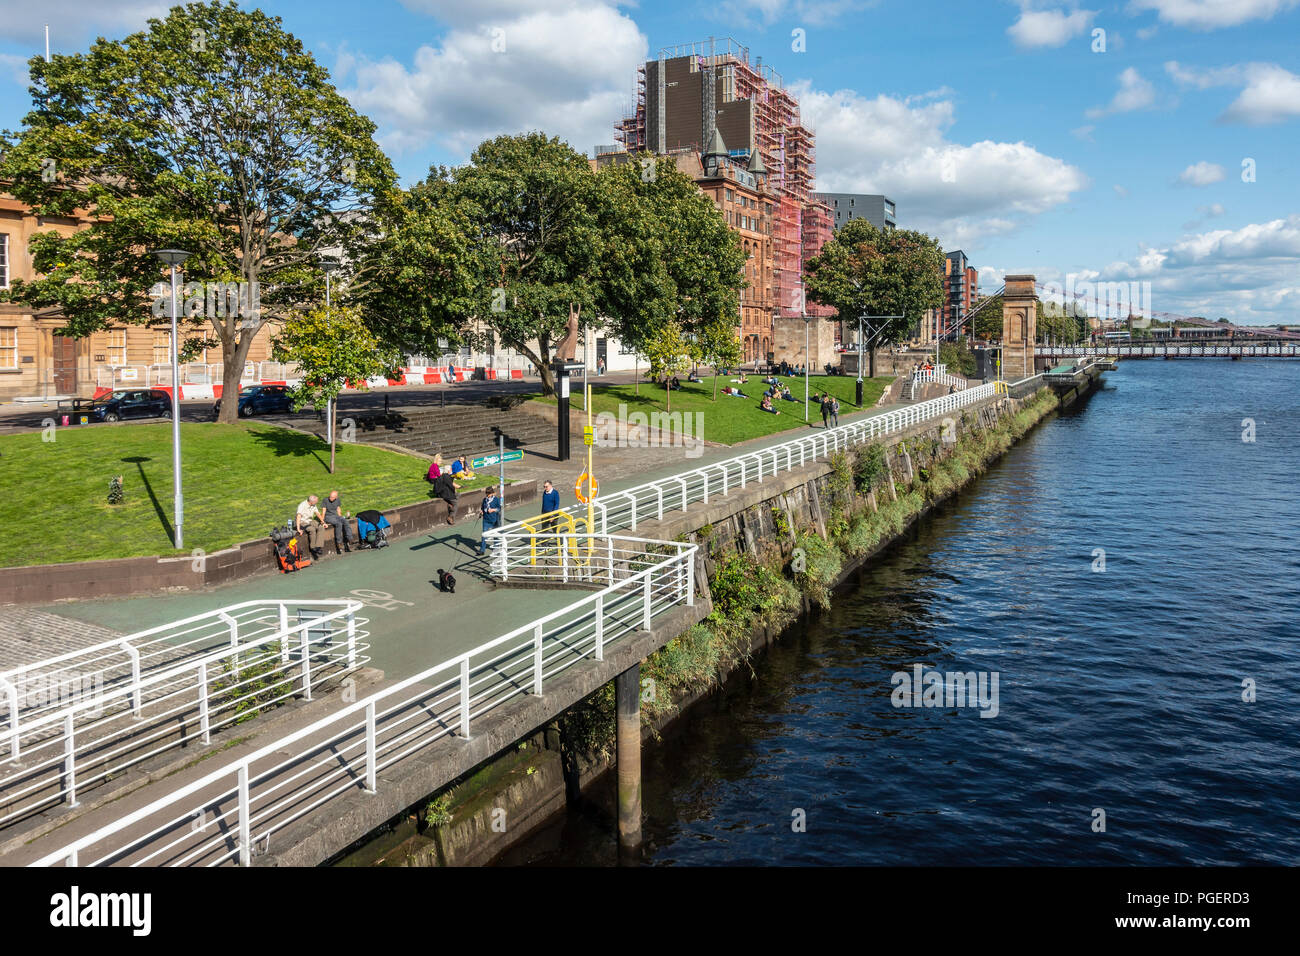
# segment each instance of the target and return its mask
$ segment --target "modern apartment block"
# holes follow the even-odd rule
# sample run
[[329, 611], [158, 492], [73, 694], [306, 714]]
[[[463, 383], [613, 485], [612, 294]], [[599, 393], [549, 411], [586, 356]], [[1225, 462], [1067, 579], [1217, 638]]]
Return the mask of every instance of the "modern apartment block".
[[[829, 237], [833, 222], [828, 209], [811, 197], [815, 171], [815, 138], [801, 123], [797, 100], [784, 88], [781, 76], [757, 58], [751, 63], [749, 50], [728, 37], [661, 49], [658, 57], [639, 68], [635, 111], [617, 126], [617, 137], [627, 151], [665, 154], [694, 153], [703, 158], [720, 144], [732, 167], [745, 169], [755, 155], [765, 172], [765, 181], [771, 197], [771, 213], [767, 224], [772, 259], [771, 312], [768, 322], [768, 343], [772, 342], [772, 320], [801, 320], [806, 308], [802, 286], [802, 264]], [[759, 335], [760, 353], [773, 351], [762, 347], [763, 335]], [[828, 311], [815, 306], [813, 315]]]
[[974, 331], [968, 327], [966, 317], [976, 304], [978, 292], [978, 274], [962, 251], [956, 250], [945, 254], [942, 279], [943, 289], [943, 303], [940, 308], [928, 311], [921, 325], [920, 336], [923, 342], [930, 343], [936, 339], [950, 341], [961, 335], [970, 336]]
[[885, 195], [869, 194], [816, 192], [814, 198], [824, 203], [831, 209], [833, 216], [833, 226], [836, 231], [849, 221], [856, 219], [868, 219], [878, 230], [895, 229], [897, 225], [895, 203]]

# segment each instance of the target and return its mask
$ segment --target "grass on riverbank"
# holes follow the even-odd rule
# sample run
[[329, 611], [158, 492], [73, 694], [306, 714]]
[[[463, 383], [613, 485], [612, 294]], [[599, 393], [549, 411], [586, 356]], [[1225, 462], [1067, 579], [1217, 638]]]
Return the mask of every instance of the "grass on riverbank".
[[[703, 414], [704, 440], [729, 445], [804, 426], [803, 378], [794, 376], [778, 377], [796, 397], [796, 401], [774, 400], [773, 405], [781, 414], [775, 415], [762, 411], [758, 406], [766, 387], [761, 376], [749, 376], [743, 389], [748, 398], [728, 397], [720, 389], [732, 383], [733, 375], [717, 378], [718, 398], [713, 400], [714, 376], [705, 377], [702, 383], [682, 382], [681, 390], [672, 392], [672, 412]], [[620, 405], [625, 405], [628, 413], [665, 412], [667, 392], [643, 380], [640, 385], [604, 383], [597, 379], [591, 382], [593, 414], [605, 412], [618, 416]], [[855, 404], [856, 380], [851, 376], [809, 376], [809, 420], [821, 424], [821, 416], [814, 396], [825, 391], [839, 398], [842, 417], [858, 410]], [[864, 380], [864, 405], [870, 409], [893, 380], [891, 375]], [[581, 385], [575, 381], [572, 408], [582, 409]], [[554, 396], [542, 399], [537, 392], [528, 397], [555, 404]]]
[[[0, 544], [0, 567], [173, 553], [171, 425], [159, 424], [59, 428], [51, 442], [42, 441], [42, 432], [0, 436], [0, 476], [7, 533]], [[181, 425], [185, 554], [199, 548], [208, 553], [265, 534], [291, 517], [298, 503], [311, 492], [323, 497], [337, 487], [348, 511], [391, 508], [431, 497], [425, 460], [361, 444], [339, 444], [334, 475], [328, 474], [329, 446], [316, 437], [268, 425], [203, 423]], [[116, 506], [107, 503], [110, 479], [122, 474], [125, 500]], [[484, 475], [473, 484], [488, 485], [494, 476]]]

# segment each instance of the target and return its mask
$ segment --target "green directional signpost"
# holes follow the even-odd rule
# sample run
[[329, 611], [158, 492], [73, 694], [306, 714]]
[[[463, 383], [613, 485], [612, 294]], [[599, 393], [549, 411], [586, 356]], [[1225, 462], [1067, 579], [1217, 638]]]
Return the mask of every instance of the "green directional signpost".
[[504, 511], [504, 462], [509, 461], [521, 460], [524, 453], [520, 450], [506, 452], [504, 448], [504, 436], [499, 436], [499, 449], [498, 454], [476, 457], [471, 460], [470, 465], [471, 469], [477, 472], [481, 468], [497, 465], [499, 469], [499, 487], [498, 491], [501, 501], [501, 525], [505, 524]]

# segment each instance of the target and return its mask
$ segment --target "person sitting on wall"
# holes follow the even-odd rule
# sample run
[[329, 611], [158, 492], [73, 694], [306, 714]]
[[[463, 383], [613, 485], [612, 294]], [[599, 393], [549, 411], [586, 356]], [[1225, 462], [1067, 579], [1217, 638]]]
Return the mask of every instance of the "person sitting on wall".
[[781, 413], [772, 406], [771, 396], [765, 395], [762, 400], [760, 406], [760, 410], [777, 415]]
[[311, 553], [314, 559], [319, 559], [323, 551], [326, 527], [323, 514], [318, 506], [318, 496], [311, 494], [297, 506], [295, 517], [295, 527], [298, 534], [307, 536]]

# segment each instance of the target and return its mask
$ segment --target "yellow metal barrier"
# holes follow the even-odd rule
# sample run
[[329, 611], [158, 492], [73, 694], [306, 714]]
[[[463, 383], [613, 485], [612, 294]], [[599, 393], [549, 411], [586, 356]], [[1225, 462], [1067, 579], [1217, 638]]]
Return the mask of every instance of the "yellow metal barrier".
[[[530, 539], [530, 564], [536, 566], [537, 560], [539, 538], [554, 537], [558, 541], [561, 535], [568, 535], [568, 549], [574, 560], [575, 566], [589, 565], [595, 546], [590, 520], [586, 518], [576, 517], [562, 510], [557, 510], [520, 522], [521, 527], [528, 531]], [[579, 541], [584, 539], [586, 543], [585, 552]], [[576, 537], [585, 535], [585, 538]]]

